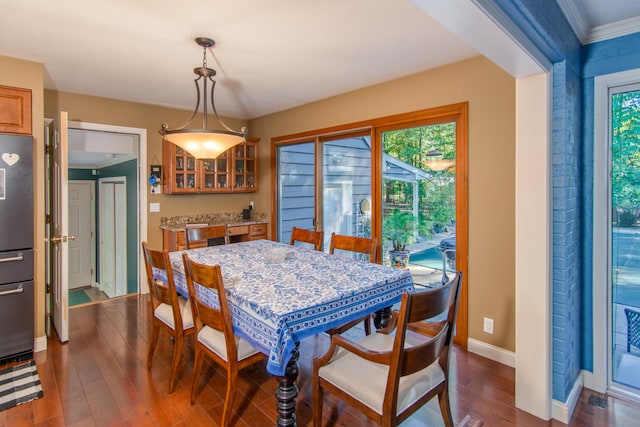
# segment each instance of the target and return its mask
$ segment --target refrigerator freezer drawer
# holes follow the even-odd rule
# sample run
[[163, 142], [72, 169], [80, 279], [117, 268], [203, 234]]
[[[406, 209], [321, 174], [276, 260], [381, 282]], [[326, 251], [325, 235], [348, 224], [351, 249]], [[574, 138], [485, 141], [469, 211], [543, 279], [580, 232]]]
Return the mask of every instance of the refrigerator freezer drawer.
[[34, 257], [33, 250], [24, 250], [22, 251], [16, 251], [0, 252], [0, 285], [17, 282], [33, 280], [34, 274]]
[[22, 360], [32, 357], [34, 340], [34, 296], [33, 281], [24, 282], [5, 285], [0, 285], [0, 361], [13, 360]]

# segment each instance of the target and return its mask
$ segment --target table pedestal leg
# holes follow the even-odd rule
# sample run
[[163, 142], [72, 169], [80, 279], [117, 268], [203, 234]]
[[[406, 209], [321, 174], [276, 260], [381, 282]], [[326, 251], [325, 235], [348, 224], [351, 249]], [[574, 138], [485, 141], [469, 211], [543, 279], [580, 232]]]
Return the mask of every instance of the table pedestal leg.
[[392, 308], [393, 307], [389, 306], [375, 312], [374, 321], [374, 325], [376, 329], [382, 329], [388, 325], [392, 316]]
[[299, 371], [298, 361], [299, 357], [298, 344], [292, 352], [292, 355], [286, 367], [284, 376], [280, 377], [276, 377], [278, 384], [276, 391], [276, 404], [278, 413], [277, 420], [277, 426], [282, 427], [296, 427], [296, 417], [295, 413], [298, 390], [296, 383]]

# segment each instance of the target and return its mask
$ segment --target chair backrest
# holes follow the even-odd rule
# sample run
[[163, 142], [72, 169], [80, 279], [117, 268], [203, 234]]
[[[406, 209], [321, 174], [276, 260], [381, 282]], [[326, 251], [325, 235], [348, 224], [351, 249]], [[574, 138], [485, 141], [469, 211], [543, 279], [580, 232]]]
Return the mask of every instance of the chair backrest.
[[[391, 414], [396, 414], [396, 398], [400, 378], [419, 371], [438, 361], [445, 375], [445, 384], [448, 380], [449, 356], [457, 313], [457, 307], [462, 277], [462, 272], [457, 272], [451, 280], [441, 287], [411, 294], [403, 294], [399, 311], [394, 312], [391, 322], [397, 322], [395, 339], [392, 351], [390, 371], [386, 390], [384, 408], [391, 408]], [[411, 346], [404, 347], [409, 331], [411, 331]], [[445, 320], [433, 321], [428, 320], [436, 317]]]
[[626, 316], [627, 322], [627, 351], [630, 351], [630, 346], [640, 348], [640, 312], [633, 310], [629, 308], [625, 308], [624, 311]]
[[151, 299], [153, 312], [161, 303], [167, 304], [171, 306], [176, 327], [181, 329], [183, 324], [178, 298], [178, 296], [174, 281], [172, 268], [167, 251], [151, 250], [145, 240], [142, 245], [144, 256], [147, 278]]
[[216, 240], [220, 243], [211, 242], [215, 244], [229, 244], [229, 239], [226, 225], [214, 225], [216, 226], [194, 227], [185, 227], [185, 245], [186, 249], [200, 248], [209, 246], [209, 240]]
[[335, 250], [339, 250], [365, 254], [369, 256], [369, 262], [375, 262], [377, 241], [375, 237], [371, 238], [341, 235], [332, 232], [329, 253], [333, 255]]
[[322, 251], [323, 249], [323, 244], [324, 232], [298, 228], [294, 226], [291, 233], [290, 245], [294, 245], [296, 241], [310, 244], [314, 246], [315, 250]]
[[[185, 252], [182, 256], [185, 270], [185, 274], [194, 321], [196, 328], [196, 334], [199, 334], [201, 330], [205, 325], [224, 333], [227, 351], [227, 361], [237, 360], [237, 349], [232, 324], [232, 318], [227, 303], [226, 295], [224, 289], [224, 285], [219, 265], [204, 265], [191, 260]], [[208, 289], [216, 294], [219, 303], [217, 307], [213, 307], [205, 303], [201, 298], [196, 290], [196, 284]]]

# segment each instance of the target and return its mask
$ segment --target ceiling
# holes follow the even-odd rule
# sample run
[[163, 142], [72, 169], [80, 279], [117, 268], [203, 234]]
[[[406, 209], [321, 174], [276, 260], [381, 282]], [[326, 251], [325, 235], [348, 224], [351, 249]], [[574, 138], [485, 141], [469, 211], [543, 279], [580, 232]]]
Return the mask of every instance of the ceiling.
[[[193, 42], [198, 35], [213, 38], [217, 44], [208, 53], [208, 65], [217, 70], [216, 107], [221, 115], [247, 120], [482, 54], [466, 37], [455, 35], [430, 16], [430, 10], [448, 8], [469, 0], [348, 0], [299, 1], [293, 0], [191, 0], [183, 2], [172, 0], [115, 0], [105, 1], [71, 0], [56, 2], [0, 0], [0, 54], [43, 63], [45, 70], [45, 88], [191, 110], [195, 107], [194, 68], [202, 65], [203, 50]], [[582, 42], [624, 31], [633, 32], [640, 30], [640, 2], [633, 0], [556, 0]]]

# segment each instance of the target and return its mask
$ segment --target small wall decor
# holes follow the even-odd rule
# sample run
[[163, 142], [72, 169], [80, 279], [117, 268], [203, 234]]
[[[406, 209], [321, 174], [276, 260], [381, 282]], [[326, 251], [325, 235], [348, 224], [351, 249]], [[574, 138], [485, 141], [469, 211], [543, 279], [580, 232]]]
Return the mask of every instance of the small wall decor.
[[150, 174], [149, 181], [151, 194], [161, 194], [162, 192], [161, 182], [162, 170], [162, 165], [152, 164], [150, 167]]

